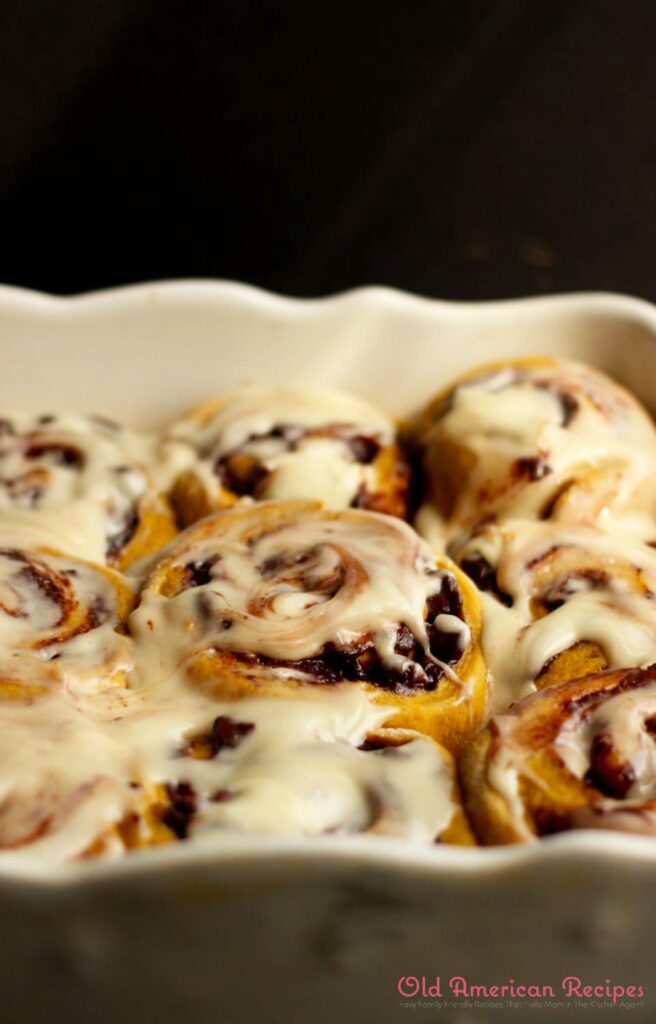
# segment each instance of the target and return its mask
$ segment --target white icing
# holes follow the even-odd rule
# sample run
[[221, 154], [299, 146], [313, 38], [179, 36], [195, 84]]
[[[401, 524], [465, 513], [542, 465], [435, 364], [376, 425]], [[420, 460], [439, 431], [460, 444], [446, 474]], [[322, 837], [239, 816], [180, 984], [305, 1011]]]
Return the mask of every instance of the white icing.
[[[223, 457], [238, 451], [253, 457], [264, 470], [263, 479], [258, 483], [256, 497], [261, 500], [306, 498], [320, 500], [329, 508], [346, 508], [353, 502], [361, 488], [375, 489], [375, 472], [371, 465], [358, 462], [348, 445], [348, 438], [363, 436], [385, 446], [393, 443], [395, 436], [393, 421], [370, 405], [352, 396], [328, 390], [294, 387], [270, 388], [252, 386], [243, 388], [219, 402], [211, 415], [193, 414], [172, 428], [168, 435], [172, 444], [187, 445], [199, 458], [194, 464], [197, 474], [211, 493], [218, 485], [213, 468]], [[294, 440], [290, 451], [287, 439], [270, 435], [273, 430], [280, 427], [291, 428]], [[303, 431], [327, 430], [326, 436], [303, 436]]]
[[[551, 523], [508, 521], [481, 531], [460, 553], [460, 557], [480, 553], [494, 570], [499, 589], [513, 599], [512, 607], [505, 607], [491, 593], [483, 593], [484, 623], [482, 641], [484, 654], [492, 679], [492, 713], [498, 713], [533, 690], [535, 678], [549, 660], [582, 640], [596, 643], [603, 650], [610, 668], [645, 667], [656, 661], [656, 551], [622, 526], [602, 528]], [[559, 583], [567, 585], [560, 606], [537, 619], [531, 603], [545, 587]], [[585, 578], [567, 577], [590, 568], [606, 575], [607, 580], [590, 585]], [[653, 537], [651, 521], [643, 522], [639, 534]]]
[[639, 801], [656, 799], [656, 745], [652, 737], [643, 728], [644, 719], [656, 717], [656, 684], [647, 685], [616, 694], [601, 702], [589, 716], [568, 723], [559, 733], [554, 748], [570, 771], [579, 778], [583, 778], [589, 768], [591, 747], [595, 736], [603, 733], [609, 740], [623, 763], [630, 765], [635, 777], [625, 799]]
[[[607, 695], [602, 689], [579, 701], [573, 691], [563, 700], [557, 691], [544, 690], [532, 699], [544, 707], [536, 711], [535, 706], [518, 708], [516, 714], [498, 716], [494, 721], [497, 738], [487, 765], [487, 783], [504, 799], [513, 827], [520, 838], [528, 842], [535, 838], [527, 823], [520, 785], [521, 777], [532, 778], [537, 786], [545, 784], [530, 762], [536, 751], [526, 743], [522, 728], [523, 715], [535, 713], [546, 721], [550, 715], [556, 716], [556, 733], [550, 748], [560, 760], [564, 769], [597, 790], [587, 806], [570, 811], [571, 825], [575, 827], [614, 828], [650, 834], [656, 831], [653, 802], [656, 798], [656, 744], [644, 724], [656, 717], [656, 684], [648, 679], [627, 689]], [[588, 778], [594, 763], [594, 745], [599, 739], [611, 760], [607, 767], [618, 779], [627, 778], [628, 787], [622, 796], [610, 797], [597, 787], [595, 777]]]
[[[405, 624], [426, 652], [426, 656], [454, 678], [452, 670], [431, 654], [425, 619], [427, 598], [440, 591], [447, 570], [437, 570], [430, 550], [407, 524], [392, 517], [352, 510], [332, 519], [315, 510], [298, 513], [283, 524], [272, 520], [272, 529], [255, 539], [247, 533], [251, 520], [217, 516], [215, 531], [206, 539], [198, 539], [193, 528], [180, 538], [174, 552], [177, 566], [211, 564], [209, 581], [170, 598], [148, 591], [130, 620], [133, 633], [153, 648], [153, 655], [167, 666], [177, 665], [184, 651], [203, 650], [209, 645], [226, 651], [251, 652], [280, 660], [300, 661], [318, 654], [329, 642], [344, 649], [369, 634], [386, 667], [423, 675], [423, 669], [394, 650], [399, 624]], [[470, 640], [469, 628], [453, 616], [445, 616], [444, 632], [459, 632], [463, 654]], [[198, 600], [204, 601], [206, 616], [198, 616]]]
[[[453, 814], [453, 769], [448, 755], [429, 739], [416, 736], [396, 752], [357, 750], [369, 732], [378, 730], [386, 713], [372, 704], [358, 686], [346, 686], [305, 699], [245, 699], [236, 704], [212, 700], [186, 686], [180, 673], [158, 688], [126, 691], [123, 710], [97, 700], [85, 714], [72, 704], [64, 690], [30, 705], [3, 706], [0, 726], [0, 856], [50, 817], [43, 834], [19, 847], [24, 856], [51, 863], [78, 857], [130, 812], [140, 813], [144, 791], [134, 785], [192, 784], [198, 805], [190, 826], [190, 838], [197, 841], [223, 830], [316, 835], [328, 832], [375, 831], [428, 844], [448, 826]], [[221, 714], [255, 726], [235, 749], [225, 748], [209, 761], [179, 755], [192, 736], [211, 731], [212, 722]], [[123, 845], [114, 838], [102, 850], [105, 857], [122, 855]], [[212, 799], [217, 792], [228, 790], [232, 797], [220, 803]]]
[[[108, 539], [121, 533], [136, 503], [148, 491], [150, 475], [155, 465], [156, 437], [132, 432], [98, 418], [63, 412], [42, 423], [39, 417], [15, 414], [2, 421], [11, 425], [0, 432], [0, 513], [5, 524], [44, 534], [44, 541], [77, 556], [101, 562], [105, 560]], [[158, 460], [158, 472], [165, 477], [166, 459]]]
[[[568, 522], [599, 520], [656, 508], [656, 429], [640, 405], [618, 385], [589, 367], [574, 363], [563, 362], [539, 367], [522, 367], [472, 379], [456, 387], [448, 411], [431, 425], [421, 439], [429, 471], [432, 464], [440, 463], [444, 444], [463, 446], [472, 462], [449, 529], [451, 539], [491, 512], [518, 518], [536, 518], [574, 480], [557, 517]], [[517, 461], [539, 459], [538, 479], [530, 479], [530, 471], [522, 472]], [[572, 408], [564, 409], [560, 395], [576, 403]]]

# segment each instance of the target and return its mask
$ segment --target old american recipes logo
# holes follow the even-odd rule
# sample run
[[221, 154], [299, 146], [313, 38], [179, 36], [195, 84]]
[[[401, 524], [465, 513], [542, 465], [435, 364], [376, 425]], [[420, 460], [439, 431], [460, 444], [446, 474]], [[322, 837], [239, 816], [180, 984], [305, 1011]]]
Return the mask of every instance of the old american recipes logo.
[[621, 984], [607, 978], [602, 981], [571, 975], [555, 981], [523, 981], [512, 979], [496, 982], [482, 982], [462, 976], [452, 977], [403, 975], [397, 979], [397, 990], [401, 998], [401, 1006], [415, 1009], [421, 1005], [443, 1008], [452, 1006], [493, 1009], [505, 1009], [530, 1005], [558, 1009], [566, 1006], [592, 1009], [611, 1008], [635, 1009], [640, 1006], [645, 994], [644, 985], [636, 983]]

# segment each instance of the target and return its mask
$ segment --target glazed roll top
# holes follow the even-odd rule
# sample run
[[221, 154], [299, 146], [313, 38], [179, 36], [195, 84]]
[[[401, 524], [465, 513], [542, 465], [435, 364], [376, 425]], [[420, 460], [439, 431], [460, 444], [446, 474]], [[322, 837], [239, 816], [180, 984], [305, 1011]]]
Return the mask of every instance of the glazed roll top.
[[287, 502], [236, 508], [205, 520], [181, 534], [154, 570], [130, 623], [133, 632], [159, 661], [162, 676], [181, 664], [197, 682], [223, 697], [356, 682], [366, 687], [372, 699], [389, 707], [392, 724], [427, 732], [455, 750], [482, 719], [486, 697], [486, 676], [479, 648], [480, 612], [474, 589], [447, 559], [438, 559], [407, 524], [390, 517], [358, 510], [328, 511], [313, 503]]
[[[416, 676], [427, 686], [437, 685], [429, 666], [438, 665], [424, 618], [410, 619], [409, 610], [438, 593], [437, 579], [449, 576], [429, 565], [419, 540], [403, 522], [365, 512], [325, 513], [317, 505], [254, 506], [221, 514], [183, 534], [153, 573], [162, 586], [149, 585], [131, 616], [138, 583], [113, 570], [46, 549], [25, 550], [7, 543], [0, 547], [0, 858], [16, 855], [49, 865], [89, 857], [119, 857], [128, 850], [188, 839], [211, 843], [227, 833], [320, 834], [365, 833], [403, 837], [418, 843], [473, 841], [460, 801], [453, 757], [440, 743], [415, 731], [390, 726], [391, 708], [373, 701], [363, 685], [337, 684], [334, 666], [329, 680], [311, 660], [313, 630], [302, 613], [332, 615], [328, 605], [345, 586], [343, 634], [331, 623], [316, 623], [322, 645], [329, 634], [347, 641], [372, 621], [349, 605], [368, 584], [362, 572], [380, 573], [381, 558], [369, 543], [397, 543], [395, 530], [405, 538], [397, 583], [371, 580], [378, 599], [381, 652], [410, 691]], [[427, 645], [413, 669], [407, 649], [400, 659], [388, 628], [400, 608]], [[441, 650], [445, 672], [462, 660], [461, 645], [471, 646], [470, 632], [446, 590], [440, 613], [458, 620], [444, 623], [463, 637]], [[231, 627], [235, 629], [236, 664], [211, 659]], [[365, 549], [357, 565], [352, 532]], [[312, 529], [324, 517], [336, 532]], [[411, 584], [401, 577], [413, 567], [419, 577]], [[216, 522], [226, 523], [218, 544], [213, 532]], [[370, 539], [360, 517], [380, 531]], [[257, 622], [269, 625], [266, 638], [259, 637]], [[340, 530], [340, 514], [356, 526]], [[375, 651], [377, 637], [370, 636], [368, 650]], [[249, 678], [252, 664], [263, 674]]]
[[80, 854], [104, 833], [112, 817], [118, 818], [131, 793], [119, 794], [110, 753], [95, 735], [91, 723], [99, 717], [111, 720], [122, 715], [130, 699], [129, 682], [133, 667], [131, 643], [124, 633], [124, 623], [133, 602], [132, 588], [124, 578], [113, 570], [48, 550], [30, 551], [7, 545], [4, 537], [0, 557], [0, 852], [38, 846], [46, 860]]
[[0, 521], [20, 525], [38, 539], [49, 533], [57, 546], [79, 556], [123, 567], [169, 541], [175, 532], [171, 512], [154, 479], [155, 439], [131, 432], [103, 417], [66, 414], [35, 416], [20, 415], [0, 419]]
[[459, 551], [458, 562], [481, 590], [484, 613], [483, 649], [492, 678], [492, 706], [497, 712], [533, 690], [609, 668], [645, 667], [656, 661], [656, 617], [653, 610], [656, 591], [656, 550], [649, 544], [625, 530], [604, 530], [591, 526], [512, 521], [484, 527]]
[[19, 851], [22, 857], [50, 864], [90, 857], [117, 858], [127, 850], [186, 840], [211, 843], [228, 834], [308, 835], [364, 833], [402, 837], [420, 843], [473, 841], [460, 803], [453, 762], [448, 752], [427, 737], [380, 729], [381, 713], [356, 689], [324, 694], [316, 700], [258, 698], [225, 704], [187, 688], [179, 677], [153, 694], [126, 689], [120, 702], [112, 692], [100, 692], [81, 709], [65, 690], [52, 691], [46, 699], [8, 704], [0, 721], [0, 860]]
[[32, 551], [4, 545], [0, 537], [0, 700], [29, 700], [63, 687], [84, 701], [86, 692], [124, 684], [132, 666], [128, 640], [116, 630], [124, 621], [133, 603], [133, 591], [125, 578], [112, 570], [47, 550]]
[[489, 843], [521, 842], [569, 828], [607, 828], [656, 835], [656, 671], [653, 667], [606, 672], [546, 689], [522, 701], [510, 712], [492, 719], [487, 729], [473, 741], [463, 757], [462, 773], [467, 805], [480, 840]]
[[174, 500], [181, 520], [187, 524], [214, 510], [229, 506], [244, 496], [260, 500], [315, 499], [332, 508], [363, 507], [404, 517], [408, 504], [409, 470], [397, 443], [395, 425], [389, 417], [356, 397], [326, 390], [294, 387], [272, 388], [251, 386], [206, 404], [169, 430], [169, 441], [188, 448], [189, 464], [174, 490]]
[[232, 831], [316, 835], [334, 832], [363, 832], [406, 837], [417, 842], [472, 841], [459, 800], [452, 757], [429, 737], [382, 727], [389, 715], [356, 687], [321, 693], [318, 699], [256, 698], [224, 703], [189, 683], [184, 671], [154, 680], [149, 659], [124, 629], [133, 598], [132, 587], [117, 572], [54, 553], [0, 549], [0, 705], [0, 856], [14, 852], [48, 863], [93, 856], [120, 856], [127, 849]]
[[423, 460], [433, 503], [443, 519], [450, 539], [466, 534], [485, 521], [497, 517], [547, 519], [565, 522], [595, 522], [610, 515], [627, 516], [654, 510], [656, 506], [656, 431], [646, 412], [628, 392], [600, 372], [580, 364], [544, 358], [509, 362], [474, 371], [435, 399], [416, 419], [410, 432]]

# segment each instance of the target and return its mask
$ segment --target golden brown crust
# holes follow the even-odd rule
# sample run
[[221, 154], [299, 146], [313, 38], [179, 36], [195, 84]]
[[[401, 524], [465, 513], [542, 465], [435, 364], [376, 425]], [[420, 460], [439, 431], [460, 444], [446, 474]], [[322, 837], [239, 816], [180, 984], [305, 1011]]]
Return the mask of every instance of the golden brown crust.
[[609, 666], [607, 656], [601, 647], [595, 642], [581, 641], [555, 656], [546, 663], [535, 679], [535, 684], [538, 689], [556, 685], [606, 670]]
[[123, 572], [141, 559], [155, 554], [168, 544], [178, 533], [174, 513], [168, 498], [155, 494], [151, 494], [138, 501], [136, 513], [138, 522], [135, 531], [127, 543], [112, 553], [108, 558], [108, 563]]

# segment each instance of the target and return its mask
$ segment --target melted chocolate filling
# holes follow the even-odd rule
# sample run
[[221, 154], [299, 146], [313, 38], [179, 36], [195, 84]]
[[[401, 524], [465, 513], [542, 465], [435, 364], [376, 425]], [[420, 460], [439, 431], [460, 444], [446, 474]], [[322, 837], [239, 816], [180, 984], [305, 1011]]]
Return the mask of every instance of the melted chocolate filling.
[[536, 482], [553, 472], [544, 453], [540, 453], [539, 455], [517, 459], [514, 464], [514, 471], [517, 476], [525, 478], [530, 482]]
[[197, 797], [195, 791], [190, 783], [183, 781], [176, 784], [167, 784], [166, 789], [170, 804], [161, 811], [161, 821], [175, 834], [178, 839], [187, 839], [189, 832], [190, 826], [197, 809]]
[[490, 593], [503, 605], [507, 607], [513, 607], [513, 597], [499, 589], [495, 571], [488, 561], [480, 553], [463, 556], [459, 563], [462, 569], [474, 583], [480, 591]]
[[314, 438], [332, 438], [344, 444], [354, 461], [363, 464], [369, 464], [374, 461], [381, 448], [380, 443], [375, 439], [362, 434], [353, 435], [349, 430], [348, 425], [336, 424], [306, 429], [289, 424], [278, 424], [269, 431], [250, 435], [240, 447], [220, 457], [214, 464], [214, 472], [224, 487], [241, 496], [255, 493], [261, 482], [268, 476], [268, 472], [255, 455], [251, 456], [247, 449], [249, 445], [262, 441], [273, 439], [280, 441], [282, 449], [288, 452], [295, 452], [303, 440]]
[[[568, 573], [545, 591], [541, 600], [542, 604], [547, 612], [554, 611], [563, 605], [571, 597], [583, 589], [590, 591], [606, 587], [609, 581], [608, 573], [600, 570], [589, 569]], [[583, 587], [576, 585], [583, 582]]]
[[619, 760], [611, 739], [605, 734], [601, 733], [594, 738], [591, 749], [590, 758], [590, 766], [585, 775], [585, 782], [597, 789], [606, 796], [616, 799], [624, 799], [636, 778], [635, 773], [632, 766]]
[[31, 443], [25, 450], [24, 454], [27, 459], [39, 459], [45, 456], [49, 457], [51, 462], [57, 465], [71, 466], [80, 469], [84, 467], [85, 457], [81, 450], [72, 445], [60, 444], [56, 442]]
[[330, 641], [313, 657], [294, 661], [277, 659], [245, 652], [234, 652], [232, 656], [241, 661], [279, 668], [288, 668], [308, 675], [311, 682], [319, 684], [335, 684], [344, 680], [363, 681], [398, 694], [435, 690], [444, 675], [444, 668], [433, 659], [450, 666], [456, 664], [462, 656], [459, 633], [441, 631], [433, 625], [433, 619], [440, 614], [449, 614], [463, 620], [462, 599], [454, 576], [444, 574], [440, 591], [429, 598], [426, 622], [429, 650], [424, 649], [404, 623], [398, 624], [394, 652], [405, 659], [403, 666], [390, 666], [384, 662], [376, 647], [373, 635], [369, 633], [349, 647], [340, 647]]
[[106, 551], [108, 559], [113, 559], [118, 557], [130, 541], [134, 536], [139, 525], [139, 517], [135, 509], [126, 514], [124, 521], [124, 527], [109, 538]]
[[209, 732], [191, 738], [189, 742], [181, 752], [183, 756], [189, 756], [203, 760], [213, 760], [223, 749], [235, 749], [255, 728], [255, 724], [251, 722], [240, 722], [228, 716], [221, 715], [215, 719]]

